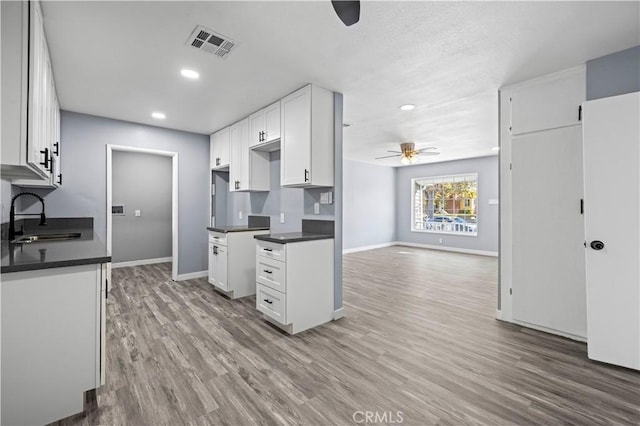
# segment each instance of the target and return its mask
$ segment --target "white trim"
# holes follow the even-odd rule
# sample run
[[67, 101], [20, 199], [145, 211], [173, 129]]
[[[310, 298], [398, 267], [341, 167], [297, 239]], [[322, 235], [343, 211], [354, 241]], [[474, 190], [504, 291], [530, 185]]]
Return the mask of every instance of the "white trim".
[[498, 309], [496, 311], [496, 319], [501, 320], [502, 320], [502, 311]]
[[396, 242], [386, 242], [388, 243], [384, 243], [372, 245], [356, 247], [355, 248], [343, 249], [343, 254], [353, 253], [357, 252], [370, 250], [392, 246], [396, 244]]
[[486, 256], [494, 257], [498, 257], [498, 252], [481, 250], [469, 249], [437, 245], [432, 245], [416, 243], [397, 241], [392, 245], [413, 247], [445, 251]]
[[175, 282], [178, 278], [179, 251], [178, 240], [179, 242], [178, 215], [178, 208], [179, 204], [178, 195], [178, 152], [173, 152], [127, 146], [106, 144], [107, 154], [107, 169], [106, 186], [107, 196], [106, 205], [107, 233], [106, 237], [107, 249], [111, 254], [112, 248], [112, 216], [111, 212], [112, 204], [112, 155], [113, 151], [120, 151], [151, 154], [156, 155], [167, 156], [172, 158], [172, 260], [172, 278]]
[[573, 340], [583, 342], [587, 342], [587, 336], [582, 336], [576, 335], [545, 327], [533, 324], [524, 321], [514, 320], [504, 322], [509, 322], [517, 325], [551, 334], [556, 335], [567, 338]]
[[164, 263], [173, 261], [171, 257], [166, 257], [162, 258], [145, 259], [129, 261], [114, 263], [112, 263], [112, 269], [120, 268], [124, 267], [137, 266], [153, 264]]
[[192, 272], [194, 273], [181, 274], [176, 277], [178, 278], [173, 280], [175, 281], [181, 281], [200, 278], [204, 277], [208, 277], [208, 270], [204, 270], [206, 271]]
[[342, 307], [333, 311], [333, 321], [338, 320], [344, 317], [344, 307]]

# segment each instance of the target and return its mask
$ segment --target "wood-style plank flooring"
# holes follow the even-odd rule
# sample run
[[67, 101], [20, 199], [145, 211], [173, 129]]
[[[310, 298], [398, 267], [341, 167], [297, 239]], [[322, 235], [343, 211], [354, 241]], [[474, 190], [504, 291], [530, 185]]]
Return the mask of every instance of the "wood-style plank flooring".
[[144, 425], [253, 425], [290, 424], [313, 425], [385, 424], [438, 425], [485, 424], [489, 425], [640, 424], [640, 375], [633, 371], [588, 361], [585, 344], [495, 321], [497, 260], [492, 258], [403, 247], [392, 247], [344, 256], [344, 319], [289, 337], [263, 321], [255, 310], [255, 297], [231, 301], [213, 290], [204, 278], [172, 283], [169, 264], [113, 269], [113, 289], [108, 301], [107, 342], [107, 383], [97, 392], [97, 407], [85, 414], [64, 420], [62, 424]]

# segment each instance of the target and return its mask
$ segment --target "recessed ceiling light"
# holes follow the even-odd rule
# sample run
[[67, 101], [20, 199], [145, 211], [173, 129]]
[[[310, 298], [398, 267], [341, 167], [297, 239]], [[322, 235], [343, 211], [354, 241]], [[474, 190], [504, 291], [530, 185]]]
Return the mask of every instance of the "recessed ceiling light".
[[160, 120], [162, 120], [166, 118], [166, 115], [164, 113], [160, 112], [154, 112], [151, 114], [153, 118]]
[[494, 151], [499, 151], [500, 149], [500, 147], [498, 146], [494, 147], [491, 149]]
[[406, 111], [412, 110], [416, 107], [415, 106], [414, 104], [406, 104], [399, 107], [401, 110]]
[[181, 71], [181, 75], [184, 77], [191, 79], [198, 79], [199, 77], [199, 73], [193, 70], [186, 69], [182, 69]]

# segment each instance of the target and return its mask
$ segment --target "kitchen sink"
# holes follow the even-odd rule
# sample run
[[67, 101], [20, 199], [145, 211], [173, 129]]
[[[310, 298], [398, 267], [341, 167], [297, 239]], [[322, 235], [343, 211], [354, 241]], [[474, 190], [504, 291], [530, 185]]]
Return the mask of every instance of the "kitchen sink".
[[81, 238], [82, 234], [80, 233], [60, 233], [56, 234], [35, 234], [19, 236], [19, 237], [10, 242], [12, 243], [27, 243], [38, 242], [61, 241], [72, 240]]

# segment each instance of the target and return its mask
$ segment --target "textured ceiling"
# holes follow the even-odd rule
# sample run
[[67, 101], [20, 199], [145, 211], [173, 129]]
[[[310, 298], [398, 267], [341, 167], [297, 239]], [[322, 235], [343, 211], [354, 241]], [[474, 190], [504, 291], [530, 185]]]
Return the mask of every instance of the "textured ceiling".
[[[58, 2], [46, 2], [42, 5], [56, 83], [62, 108], [71, 111], [208, 134], [241, 118], [309, 82], [344, 94], [345, 108], [345, 157], [380, 164], [399, 166], [398, 159], [374, 160], [405, 141], [415, 141], [418, 148], [437, 145], [442, 155], [419, 160], [429, 162], [492, 155], [498, 139], [498, 87], [579, 65], [591, 59], [639, 44], [640, 37], [639, 2], [363, 2], [360, 23], [347, 28], [336, 17], [328, 0], [296, 2]], [[239, 42], [224, 61], [184, 45], [195, 25], [203, 25]], [[188, 82], [178, 74], [183, 67], [199, 70], [201, 79]], [[166, 120], [159, 122], [149, 116], [155, 110], [166, 112]], [[417, 105], [413, 111], [403, 112], [397, 107], [408, 102]]]

